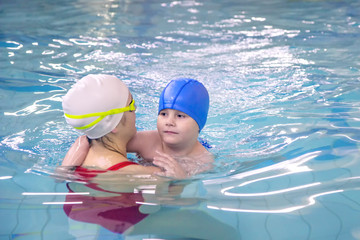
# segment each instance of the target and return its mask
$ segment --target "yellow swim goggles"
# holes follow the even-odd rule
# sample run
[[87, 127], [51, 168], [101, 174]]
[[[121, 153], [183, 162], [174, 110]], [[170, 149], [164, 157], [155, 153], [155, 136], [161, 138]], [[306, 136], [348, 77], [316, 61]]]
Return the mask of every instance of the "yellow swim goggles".
[[73, 119], [83, 119], [93, 117], [98, 117], [96, 120], [84, 126], [80, 127], [73, 127], [76, 129], [80, 129], [78, 130], [90, 128], [99, 122], [107, 116], [125, 112], [128, 111], [134, 111], [136, 110], [134, 98], [129, 105], [129, 106], [121, 108], [114, 109], [107, 111], [103, 112], [93, 113], [81, 115], [72, 115], [65, 113], [63, 114], [67, 117]]

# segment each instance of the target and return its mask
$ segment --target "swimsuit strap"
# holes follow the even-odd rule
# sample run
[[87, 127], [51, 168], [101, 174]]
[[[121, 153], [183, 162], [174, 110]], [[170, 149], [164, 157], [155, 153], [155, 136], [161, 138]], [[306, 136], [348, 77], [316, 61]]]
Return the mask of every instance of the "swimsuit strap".
[[84, 167], [78, 166], [75, 171], [78, 174], [83, 177], [91, 178], [96, 176], [100, 173], [104, 173], [108, 170], [101, 170], [93, 169], [89, 169]]
[[198, 138], [198, 140], [208, 151], [211, 147], [212, 149], [212, 147], [208, 142], [207, 140], [200, 138]]
[[88, 169], [84, 167], [78, 166], [75, 171], [78, 174], [84, 177], [91, 178], [96, 176], [100, 173], [104, 173], [108, 171], [115, 171], [130, 165], [137, 165], [139, 164], [129, 161], [125, 161], [116, 164], [112, 166], [107, 169], [103, 170], [93, 169]]
[[129, 161], [123, 161], [125, 162], [121, 162], [112, 166], [107, 169], [107, 170], [114, 171], [130, 165], [138, 165], [137, 163]]

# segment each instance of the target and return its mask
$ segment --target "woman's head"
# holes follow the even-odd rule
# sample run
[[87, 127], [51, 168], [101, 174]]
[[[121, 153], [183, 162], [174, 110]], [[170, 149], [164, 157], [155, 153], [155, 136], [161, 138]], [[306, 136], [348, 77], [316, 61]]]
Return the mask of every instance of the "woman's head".
[[63, 98], [63, 102], [62, 105], [67, 123], [73, 127], [78, 131], [86, 135], [91, 139], [97, 139], [111, 132], [118, 125], [124, 114], [124, 112], [135, 110], [134, 102], [129, 103], [131, 95], [126, 85], [120, 80], [114, 76], [102, 74], [91, 74], [82, 78], [75, 84], [72, 87]]

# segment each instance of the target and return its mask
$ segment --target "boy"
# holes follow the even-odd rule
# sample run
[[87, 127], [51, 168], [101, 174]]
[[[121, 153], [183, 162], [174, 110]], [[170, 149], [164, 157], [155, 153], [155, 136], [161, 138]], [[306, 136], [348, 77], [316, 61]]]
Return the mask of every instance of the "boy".
[[131, 139], [127, 146], [127, 152], [136, 152], [145, 160], [153, 160], [153, 164], [157, 165], [157, 163], [162, 162], [169, 165], [168, 169], [175, 169], [175, 164], [179, 163], [189, 176], [209, 169], [213, 160], [212, 156], [198, 140], [199, 133], [205, 125], [207, 118], [209, 106], [209, 96], [205, 87], [199, 82], [193, 79], [183, 78], [172, 80], [163, 90], [160, 97], [157, 124], [157, 130], [138, 132], [133, 139]]

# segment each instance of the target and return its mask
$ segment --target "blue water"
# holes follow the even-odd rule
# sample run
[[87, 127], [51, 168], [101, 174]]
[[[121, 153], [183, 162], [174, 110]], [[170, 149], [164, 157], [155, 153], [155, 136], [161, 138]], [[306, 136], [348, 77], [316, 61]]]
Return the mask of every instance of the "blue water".
[[[0, 4], [0, 113], [0, 239], [272, 239], [360, 239], [360, 47], [360, 3], [355, 0], [304, 1], [292, 0], [159, 1], [71, 0], [39, 1], [2, 0]], [[155, 129], [158, 96], [168, 80], [179, 77], [192, 77], [202, 81], [209, 91], [211, 102], [208, 123], [200, 135], [212, 145], [211, 151], [216, 155], [216, 166], [211, 172], [202, 174], [185, 181], [166, 180], [160, 183], [149, 178], [115, 175], [103, 179], [101, 186], [112, 193], [92, 189], [69, 174], [61, 178], [53, 172], [78, 134], [65, 124], [61, 108], [61, 98], [76, 80], [90, 73], [104, 73], [113, 74], [124, 80], [134, 95], [138, 106], [137, 117], [137, 130]], [[123, 203], [117, 200], [125, 191], [144, 198], [134, 204], [146, 217], [122, 233], [113, 230], [100, 215], [90, 214], [95, 223], [73, 220], [66, 215], [63, 209], [69, 195], [67, 185], [75, 192], [92, 197], [110, 197], [97, 204], [118, 208]], [[180, 188], [173, 191], [168, 187], [175, 184]], [[115, 217], [110, 225], [120, 223]]]

